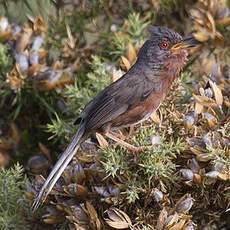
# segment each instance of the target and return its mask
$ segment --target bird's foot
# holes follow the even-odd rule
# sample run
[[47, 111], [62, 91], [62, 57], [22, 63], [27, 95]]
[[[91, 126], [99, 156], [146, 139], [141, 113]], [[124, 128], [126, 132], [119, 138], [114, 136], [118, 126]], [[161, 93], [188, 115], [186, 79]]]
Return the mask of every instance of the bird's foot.
[[138, 154], [142, 152], [151, 148], [153, 146], [137, 146], [139, 147], [135, 146], [132, 145], [132, 148], [128, 148], [128, 150], [131, 150], [129, 151], [135, 154]]
[[110, 133], [106, 133], [105, 135], [112, 140], [124, 147], [130, 151], [130, 152], [135, 154], [143, 152], [145, 150], [150, 148], [152, 146], [140, 146], [138, 147], [130, 144], [126, 142], [125, 141], [118, 138], [112, 134]]

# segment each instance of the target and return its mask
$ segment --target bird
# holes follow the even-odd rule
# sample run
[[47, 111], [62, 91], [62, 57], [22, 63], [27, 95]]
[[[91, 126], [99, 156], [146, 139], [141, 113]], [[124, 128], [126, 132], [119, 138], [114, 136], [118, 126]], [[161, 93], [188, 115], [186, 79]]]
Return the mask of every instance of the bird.
[[156, 111], [166, 96], [172, 84], [188, 61], [188, 57], [189, 49], [197, 45], [195, 38], [191, 35], [183, 38], [180, 34], [168, 28], [159, 26], [149, 26], [148, 31], [150, 35], [138, 52], [136, 61], [132, 67], [120, 78], [116, 81], [112, 83], [103, 90], [87, 104], [80, 115], [78, 129], [66, 149], [61, 155], [45, 182], [41, 188], [32, 205], [32, 210], [35, 211], [44, 201], [67, 166], [76, 153], [81, 143], [85, 141], [89, 136], [97, 132], [104, 134], [108, 137], [135, 151], [137, 147], [131, 145], [109, 133], [114, 130], [140, 123], [148, 119], [154, 111]]

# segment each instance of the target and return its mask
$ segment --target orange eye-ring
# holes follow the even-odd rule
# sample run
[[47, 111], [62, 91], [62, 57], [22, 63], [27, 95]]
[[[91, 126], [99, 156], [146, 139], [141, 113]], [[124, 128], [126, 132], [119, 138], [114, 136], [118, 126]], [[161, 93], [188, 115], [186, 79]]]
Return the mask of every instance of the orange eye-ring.
[[169, 45], [170, 44], [166, 41], [162, 41], [159, 43], [159, 47], [163, 49], [167, 49]]

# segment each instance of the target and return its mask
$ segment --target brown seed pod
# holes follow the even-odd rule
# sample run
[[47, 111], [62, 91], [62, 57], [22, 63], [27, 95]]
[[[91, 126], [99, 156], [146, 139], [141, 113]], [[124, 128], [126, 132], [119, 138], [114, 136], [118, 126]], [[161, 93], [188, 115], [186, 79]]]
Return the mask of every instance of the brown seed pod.
[[124, 212], [116, 208], [111, 208], [105, 212], [105, 216], [106, 215], [108, 216], [104, 218], [106, 223], [111, 227], [115, 228], [116, 229], [125, 229], [131, 227], [132, 227], [132, 223], [128, 215]]
[[184, 117], [184, 125], [186, 129], [192, 129], [194, 127], [195, 121], [195, 114], [193, 113], [191, 114], [189, 114]]
[[205, 118], [208, 125], [211, 129], [214, 129], [216, 126], [218, 122], [216, 118], [216, 117], [211, 114], [207, 112], [205, 112], [204, 114], [203, 112], [204, 118]]
[[180, 171], [183, 177], [187, 180], [193, 180], [194, 173], [193, 172], [191, 169], [181, 169]]
[[185, 213], [190, 212], [188, 211], [192, 208], [194, 201], [194, 199], [190, 197], [189, 197], [185, 199], [180, 202], [177, 206], [176, 212], [177, 211], [179, 213]]
[[32, 156], [28, 161], [27, 166], [28, 164], [28, 169], [34, 174], [40, 175], [41, 174], [45, 175], [47, 171], [50, 166], [50, 162], [49, 161], [45, 156], [41, 155], [34, 155], [36, 156]]
[[158, 204], [161, 200], [162, 202], [162, 200], [164, 196], [163, 194], [159, 189], [155, 188], [154, 187], [153, 194], [154, 199]]

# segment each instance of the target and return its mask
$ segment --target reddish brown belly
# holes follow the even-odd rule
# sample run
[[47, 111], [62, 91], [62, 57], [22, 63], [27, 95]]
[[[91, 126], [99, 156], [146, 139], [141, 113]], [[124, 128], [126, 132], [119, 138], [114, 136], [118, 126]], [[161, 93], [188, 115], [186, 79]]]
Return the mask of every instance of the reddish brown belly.
[[123, 127], [138, 123], [144, 120], [149, 118], [149, 117], [159, 106], [163, 100], [165, 96], [165, 94], [159, 93], [153, 93], [155, 94], [149, 96], [147, 99], [140, 103], [132, 107], [125, 113], [121, 115], [112, 121], [111, 127], [116, 128]]

